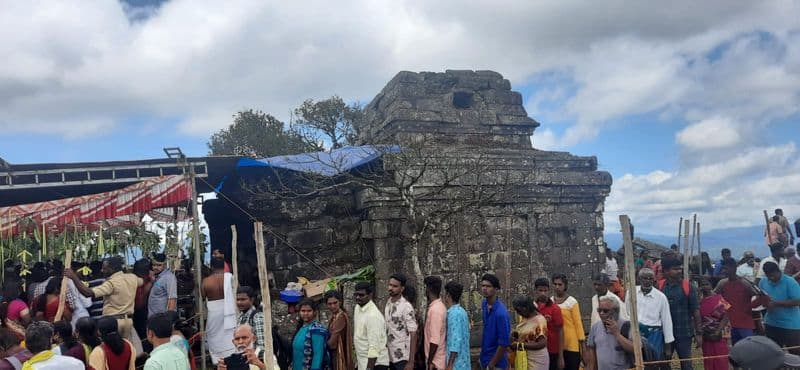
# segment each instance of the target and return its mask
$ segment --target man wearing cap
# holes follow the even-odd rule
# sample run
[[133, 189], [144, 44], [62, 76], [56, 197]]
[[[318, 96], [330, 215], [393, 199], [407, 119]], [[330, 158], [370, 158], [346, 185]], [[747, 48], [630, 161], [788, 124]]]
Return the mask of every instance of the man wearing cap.
[[[766, 335], [780, 345], [787, 347], [795, 347], [800, 346], [800, 284], [793, 279], [783, 274], [775, 262], [766, 262], [763, 267], [766, 278], [759, 281], [759, 287], [771, 298], [767, 304], [767, 311], [764, 321]], [[800, 349], [796, 348], [789, 351], [796, 354], [800, 354]]]
[[167, 265], [167, 259], [165, 253], [157, 253], [153, 255], [152, 269], [155, 276], [155, 280], [149, 294], [148, 305], [148, 317], [152, 316], [158, 313], [169, 311], [175, 311], [177, 306], [177, 281], [175, 276]]
[[740, 341], [732, 347], [729, 356], [729, 360], [734, 367], [746, 370], [774, 370], [790, 368], [800, 368], [800, 356], [786, 353], [773, 341], [766, 337], [762, 336], [751, 336]]

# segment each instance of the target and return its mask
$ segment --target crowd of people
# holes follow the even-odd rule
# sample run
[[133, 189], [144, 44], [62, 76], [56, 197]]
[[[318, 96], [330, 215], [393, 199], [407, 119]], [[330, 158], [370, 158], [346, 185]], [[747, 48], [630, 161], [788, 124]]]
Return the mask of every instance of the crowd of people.
[[[782, 211], [777, 209], [764, 234], [769, 255], [758, 259], [752, 251], [746, 251], [739, 260], [734, 259], [730, 249], [722, 249], [720, 259], [714, 264], [705, 252], [698, 267], [696, 258], [691, 264], [691, 279], [684, 280], [683, 259], [676, 245], [661, 253], [660, 257], [650, 258], [644, 253], [636, 260], [637, 282], [635, 289], [638, 321], [641, 334], [645, 339], [642, 344], [646, 360], [655, 361], [670, 359], [674, 352], [681, 361], [681, 369], [692, 369], [692, 346], [702, 349], [704, 370], [729, 369], [730, 349], [745, 338], [763, 335], [795, 355], [800, 353], [800, 257], [789, 243], [794, 242], [794, 236]], [[602, 311], [604, 299], [619, 320], [627, 321], [631, 309], [628, 295], [609, 277], [600, 275], [593, 278], [597, 294], [592, 301], [592, 330], [602, 329], [597, 323], [604, 320], [602, 312], [594, 313], [596, 306]], [[608, 250], [604, 272], [618, 274], [617, 262], [613, 254]], [[599, 367], [611, 369], [624, 368], [625, 354], [620, 352], [616, 362]], [[626, 335], [616, 338], [617, 349], [628, 349]], [[651, 367], [669, 368], [669, 363]]]
[[[648, 368], [670, 368], [670, 360], [676, 355], [682, 369], [692, 369], [693, 347], [701, 348], [705, 370], [728, 369], [730, 362], [743, 367], [769, 362], [753, 354], [768, 354], [781, 365], [800, 366], [799, 358], [781, 351], [800, 354], [800, 258], [789, 244], [795, 239], [777, 213], [765, 234], [770, 254], [761, 260], [748, 250], [738, 262], [726, 248], [717, 262], [704, 264], [684, 280], [683, 261], [676, 247], [665, 251], [657, 258], [642, 256], [636, 262], [636, 281], [627, 292], [614, 254], [608, 249], [604, 269], [591, 277], [595, 293], [591, 300], [588, 330], [584, 330], [583, 315], [577, 299], [568, 293], [569, 282], [565, 273], [532, 279], [531, 294], [514, 297], [510, 311], [500, 297], [500, 279], [488, 273], [480, 277], [481, 311], [480, 368], [488, 370], [513, 368], [531, 370], [558, 369], [612, 370], [633, 368], [633, 349], [640, 347]], [[200, 289], [208, 315], [203, 336], [211, 362], [217, 370], [266, 370], [270, 361], [274, 370], [465, 370], [473, 368], [470, 347], [473, 324], [462, 305], [463, 284], [428, 275], [422, 282], [427, 303], [418, 307], [416, 291], [403, 273], [393, 273], [386, 284], [388, 298], [382, 310], [376, 305], [373, 283], [361, 282], [355, 285], [352, 316], [343, 308], [344, 298], [339, 290], [327, 291], [321, 299], [329, 313], [327, 323], [322, 323], [317, 302], [306, 298], [294, 306], [300, 320], [292, 337], [285, 344], [274, 328], [265, 333], [265, 315], [258, 308], [258, 290], [245, 284], [234, 291], [233, 277], [222, 253], [215, 249]], [[81, 274], [76, 264], [67, 268], [58, 261], [36, 264], [25, 282], [6, 275], [0, 307], [0, 370], [59, 369], [132, 370], [142, 365], [146, 370], [195, 369], [198, 365], [191, 343], [195, 341], [178, 316], [178, 284], [165, 255], [156, 254], [135, 262], [131, 273], [124, 271], [122, 257], [110, 257]], [[642, 342], [633, 341], [631, 326], [637, 324]], [[630, 321], [634, 293], [638, 323]], [[266, 362], [265, 347], [271, 345], [275, 357]]]
[[0, 369], [53, 369], [134, 370], [138, 364], [149, 370], [170, 369], [188, 369], [191, 358], [186, 340], [181, 333], [176, 307], [177, 283], [173, 274], [166, 266], [166, 255], [157, 254], [134, 265], [135, 274], [123, 271], [124, 261], [122, 257], [111, 257], [89, 267], [92, 273], [78, 274], [78, 263], [67, 268], [58, 260], [35, 264], [26, 280], [19, 279], [12, 263], [3, 283], [3, 295], [0, 307]]

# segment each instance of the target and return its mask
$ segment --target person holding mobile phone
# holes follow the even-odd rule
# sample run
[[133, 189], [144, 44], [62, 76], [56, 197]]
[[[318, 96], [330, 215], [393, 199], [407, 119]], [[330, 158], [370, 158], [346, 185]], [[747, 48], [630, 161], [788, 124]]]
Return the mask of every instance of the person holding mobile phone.
[[609, 297], [600, 297], [597, 310], [600, 320], [592, 325], [587, 340], [588, 355], [587, 357], [588, 363], [584, 370], [619, 370], [630, 369], [633, 365], [630, 360], [630, 354], [634, 352], [633, 342], [623, 334], [622, 326], [630, 326], [629, 321], [620, 316], [620, 305], [616, 299]]

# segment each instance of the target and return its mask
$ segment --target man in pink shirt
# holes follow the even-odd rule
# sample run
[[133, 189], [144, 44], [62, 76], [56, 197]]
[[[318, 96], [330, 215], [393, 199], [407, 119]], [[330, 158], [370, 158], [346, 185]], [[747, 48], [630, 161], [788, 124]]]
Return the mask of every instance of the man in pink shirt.
[[446, 321], [447, 309], [441, 299], [442, 279], [437, 276], [429, 276], [424, 279], [424, 283], [426, 287], [426, 295], [429, 302], [427, 316], [424, 329], [426, 362], [428, 370], [445, 370], [446, 366]]

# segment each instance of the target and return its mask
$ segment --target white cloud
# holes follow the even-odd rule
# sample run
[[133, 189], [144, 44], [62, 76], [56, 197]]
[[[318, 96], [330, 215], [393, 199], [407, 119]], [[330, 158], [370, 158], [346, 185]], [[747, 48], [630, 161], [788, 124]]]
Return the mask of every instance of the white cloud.
[[676, 134], [676, 139], [678, 143], [688, 149], [693, 150], [727, 148], [739, 143], [741, 139], [736, 126], [727, 119], [720, 117], [713, 117], [688, 126]]
[[[378, 2], [363, 0], [293, 2], [249, 0], [218, 2], [202, 0], [172, 0], [156, 8], [134, 9], [106, 0], [64, 0], [56, 2], [19, 1], [6, 3], [0, 17], [0, 133], [4, 139], [19, 133], [50, 133], [74, 138], [126, 129], [122, 123], [131, 116], [183, 118], [177, 129], [200, 140], [231, 122], [231, 115], [241, 108], [261, 109], [284, 119], [305, 98], [323, 98], [336, 93], [348, 100], [369, 101], [394, 74], [401, 70], [490, 69], [503, 73], [517, 89], [545, 73], [558, 74], [549, 88], [533, 92], [525, 105], [542, 124], [532, 140], [539, 149], [569, 149], [636, 114], [656, 113], [665, 119], [690, 123], [674, 138], [679, 145], [677, 168], [617, 178], [607, 209], [610, 216], [619, 211], [639, 212], [638, 225], [660, 225], [670, 214], [709, 209], [722, 226], [745, 222], [744, 206], [781, 203], [786, 197], [761, 188], [769, 184], [788, 184], [797, 179], [786, 176], [786, 168], [799, 169], [795, 145], [772, 143], [763, 136], [775, 122], [800, 113], [800, 32], [795, 14], [800, 14], [800, 2], [681, 1], [658, 7], [646, 2], [522, 1], [430, 1]], [[568, 126], [553, 130], [547, 120]]]
[[[359, 0], [337, 2], [334, 6], [325, 1], [300, 2], [237, 0], [225, 2], [173, 0], [156, 9], [132, 9], [115, 2], [66, 0], [57, 2], [15, 2], [6, 7], [0, 16], [0, 118], [0, 129], [6, 132], [35, 132], [42, 121], [63, 126], [73, 125], [77, 117], [120, 122], [131, 113], [175, 117], [226, 117], [242, 107], [255, 107], [285, 118], [292, 107], [308, 97], [324, 97], [335, 93], [349, 99], [368, 100], [399, 70], [494, 69], [508, 76], [518, 86], [539, 71], [568, 68], [580, 86], [564, 113], [576, 116], [579, 124], [567, 130], [561, 144], [574, 144], [596, 135], [606, 122], [622, 115], [666, 107], [695, 87], [694, 76], [684, 76], [686, 59], [744, 32], [763, 29], [786, 39], [799, 5], [791, 2], [754, 3], [686, 2], [663, 8], [620, 1], [592, 6], [580, 1], [536, 2], [512, 1], [495, 2], [417, 1], [381, 3]], [[797, 76], [777, 65], [740, 80], [741, 87], [774, 90], [774, 96], [764, 96], [773, 106], [786, 106], [786, 92], [796, 86]], [[189, 119], [182, 126], [188, 133], [204, 136], [230, 122], [229, 120]], [[130, 22], [130, 15], [137, 12], [147, 19]], [[754, 69], [765, 61], [753, 60]]]
[[794, 144], [750, 148], [722, 161], [685, 168], [673, 173], [658, 170], [644, 175], [626, 174], [615, 180], [611, 195], [607, 201], [605, 220], [614, 226], [617, 214], [628, 214], [639, 225], [645, 226], [644, 231], [671, 234], [678, 219], [697, 212], [707, 230], [725, 227], [754, 225], [763, 223], [762, 209], [784, 208], [790, 217], [797, 217], [797, 211], [800, 207], [800, 191], [797, 186], [800, 180], [800, 154]]

